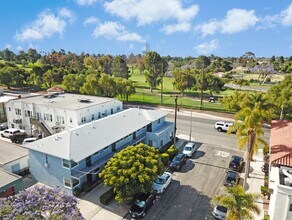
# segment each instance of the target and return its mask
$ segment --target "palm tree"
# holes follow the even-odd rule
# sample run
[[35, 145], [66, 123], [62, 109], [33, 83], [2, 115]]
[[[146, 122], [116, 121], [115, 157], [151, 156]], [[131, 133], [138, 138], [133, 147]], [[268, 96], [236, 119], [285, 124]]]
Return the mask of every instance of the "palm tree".
[[253, 218], [253, 213], [259, 214], [260, 210], [256, 203], [254, 202], [261, 197], [261, 195], [249, 193], [246, 193], [246, 192], [243, 187], [239, 185], [236, 185], [232, 187], [226, 187], [226, 190], [223, 195], [218, 196], [217, 194], [211, 201], [212, 204], [218, 204], [224, 206], [228, 209], [227, 216], [227, 220], [252, 220]]

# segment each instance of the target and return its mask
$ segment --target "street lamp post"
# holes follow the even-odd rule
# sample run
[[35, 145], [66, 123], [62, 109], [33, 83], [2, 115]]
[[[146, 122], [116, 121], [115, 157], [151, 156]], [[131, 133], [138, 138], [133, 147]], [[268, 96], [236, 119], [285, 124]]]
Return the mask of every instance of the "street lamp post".
[[190, 141], [191, 141], [192, 131], [192, 107], [191, 109], [191, 114], [190, 127], [189, 140]]
[[174, 148], [176, 144], [176, 134], [177, 126], [176, 128], [177, 114], [177, 101], [178, 97], [176, 94], [175, 99], [175, 114], [174, 129]]

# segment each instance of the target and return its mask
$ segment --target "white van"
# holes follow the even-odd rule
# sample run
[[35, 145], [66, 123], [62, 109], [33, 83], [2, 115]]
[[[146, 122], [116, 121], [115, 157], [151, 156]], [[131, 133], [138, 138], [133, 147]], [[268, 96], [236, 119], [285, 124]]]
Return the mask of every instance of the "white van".
[[4, 137], [9, 138], [13, 136], [15, 134], [20, 132], [24, 132], [26, 131], [14, 128], [11, 128], [4, 130], [2, 134], [1, 132], [1, 136]]
[[31, 137], [33, 138], [25, 138], [22, 143], [22, 145], [24, 145], [28, 143], [36, 141], [38, 139], [35, 137]]

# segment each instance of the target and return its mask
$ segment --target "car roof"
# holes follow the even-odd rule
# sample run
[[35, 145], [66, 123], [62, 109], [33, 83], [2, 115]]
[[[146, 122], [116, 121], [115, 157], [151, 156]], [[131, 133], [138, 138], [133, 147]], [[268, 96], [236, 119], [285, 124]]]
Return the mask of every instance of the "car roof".
[[6, 131], [11, 131], [12, 132], [20, 130], [15, 128], [14, 128], [10, 128], [5, 130]]
[[179, 159], [183, 157], [185, 155], [181, 153], [177, 155], [176, 154], [175, 158], [179, 158]]
[[227, 176], [234, 177], [236, 177], [238, 174], [236, 172], [232, 171], [228, 171], [227, 174]]
[[34, 140], [38, 140], [37, 139], [36, 137], [32, 137], [30, 138], [25, 138], [24, 141]]
[[196, 143], [192, 142], [188, 142], [185, 146], [185, 147], [190, 146], [191, 147]]
[[169, 176], [170, 176], [170, 173], [166, 172], [165, 172], [160, 176], [159, 177], [159, 178], [163, 178], [164, 179]]

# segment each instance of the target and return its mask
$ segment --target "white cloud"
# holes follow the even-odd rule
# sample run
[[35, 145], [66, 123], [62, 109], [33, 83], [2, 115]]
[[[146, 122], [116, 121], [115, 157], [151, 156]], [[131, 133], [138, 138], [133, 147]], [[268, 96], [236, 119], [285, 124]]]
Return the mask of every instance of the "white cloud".
[[24, 50], [23, 49], [21, 46], [17, 46], [17, 50], [20, 51]]
[[132, 32], [128, 32], [124, 26], [118, 22], [104, 22], [103, 24], [99, 24], [95, 29], [93, 33], [94, 36], [96, 37], [103, 36], [110, 39], [114, 38], [115, 39], [119, 41], [128, 41], [145, 42], [145, 41], [139, 34]]
[[195, 50], [200, 54], [209, 54], [213, 51], [214, 51], [219, 48], [219, 43], [217, 39], [214, 39], [209, 42], [205, 42], [194, 47]]
[[222, 20], [212, 19], [208, 22], [200, 25], [195, 28], [201, 32], [203, 37], [208, 35], [212, 35], [216, 33], [217, 31], [222, 33], [229, 34], [237, 33], [248, 29], [251, 27], [255, 26], [256, 24], [259, 20], [255, 14], [254, 10], [234, 9], [230, 9], [227, 13], [224, 19]]
[[88, 5], [92, 5], [99, 1], [100, 0], [76, 0], [76, 1], [78, 4], [83, 6]]
[[86, 18], [83, 23], [84, 25], [88, 25], [98, 23], [99, 21], [100, 20], [96, 17], [92, 16], [87, 18]]
[[41, 13], [36, 20], [29, 25], [25, 27], [19, 32], [16, 33], [15, 37], [17, 40], [26, 41], [30, 41], [39, 40], [44, 38], [48, 38], [55, 34], [59, 34], [61, 35], [64, 33], [66, 25], [66, 21], [59, 17], [48, 11], [44, 11], [46, 12]]
[[5, 47], [5, 49], [9, 49], [10, 50], [12, 48], [10, 44], [6, 44]]
[[68, 18], [71, 23], [73, 23], [75, 19], [75, 17], [74, 13], [70, 10], [66, 8], [62, 8], [58, 10], [58, 14], [59, 16], [64, 18]]
[[282, 24], [286, 26], [291, 26], [292, 24], [292, 3], [288, 6], [289, 7], [281, 12]]
[[184, 8], [181, 0], [166, 0], [168, 1], [162, 0], [113, 0], [110, 2], [105, 2], [104, 5], [106, 11], [112, 14], [120, 17], [124, 19], [136, 19], [139, 26], [140, 25], [145, 25], [157, 22], [173, 19], [178, 21], [178, 23], [190, 22], [197, 14], [199, 10], [199, 6], [194, 4]]
[[187, 22], [183, 22], [183, 23], [172, 24], [168, 25], [164, 25], [162, 29], [160, 30], [166, 34], [172, 34], [176, 32], [188, 32], [191, 28], [191, 24]]

